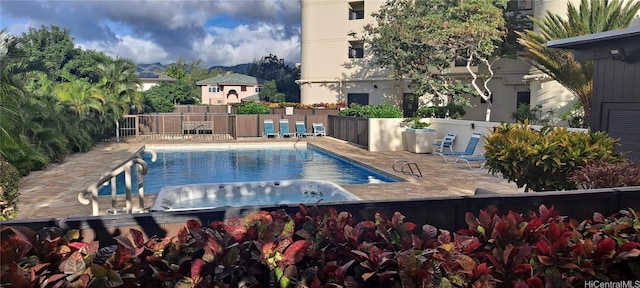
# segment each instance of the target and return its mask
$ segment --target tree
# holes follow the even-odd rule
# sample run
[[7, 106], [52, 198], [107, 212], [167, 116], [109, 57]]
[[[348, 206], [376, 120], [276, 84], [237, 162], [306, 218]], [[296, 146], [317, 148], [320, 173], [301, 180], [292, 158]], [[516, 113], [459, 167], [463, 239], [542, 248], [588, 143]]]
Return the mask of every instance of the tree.
[[183, 58], [179, 58], [176, 62], [169, 65], [166, 69], [164, 73], [168, 76], [173, 78], [177, 80], [185, 80], [190, 81], [189, 77], [188, 64], [187, 64], [185, 59]]
[[[373, 62], [378, 66], [389, 69], [391, 76], [399, 80], [408, 78], [412, 80], [411, 86], [418, 95], [428, 93], [444, 100], [457, 97], [464, 89], [447, 72], [456, 59], [460, 58], [466, 61], [468, 70], [472, 78], [471, 85], [476, 93], [487, 102], [486, 121], [490, 119], [492, 94], [487, 85], [493, 74], [489, 58], [496, 55], [496, 50], [505, 33], [503, 11], [507, 0], [433, 0], [427, 1], [399, 0], [385, 2], [379, 11], [373, 14], [376, 23], [365, 26], [363, 39], [373, 55]], [[477, 65], [481, 63], [488, 67], [489, 75], [485, 77], [481, 86], [476, 83], [481, 77], [471, 70], [471, 65]]]
[[260, 93], [260, 99], [263, 100], [273, 102], [272, 99], [274, 99], [277, 93], [277, 85], [275, 80], [273, 80], [265, 82], [261, 92]]
[[98, 68], [101, 63], [105, 63], [112, 60], [111, 58], [102, 52], [90, 50], [83, 50], [79, 48], [75, 48], [73, 53], [73, 57], [66, 63], [62, 70], [67, 71], [79, 79], [81, 79], [93, 84], [98, 83], [102, 77]]
[[273, 54], [268, 55], [263, 57], [258, 61], [251, 63], [247, 69], [247, 74], [254, 77], [268, 81], [274, 80], [277, 87], [277, 92], [285, 94], [285, 99], [281, 99], [284, 101], [299, 102], [300, 96], [300, 92], [298, 84], [294, 81], [300, 78], [300, 73], [298, 69], [285, 64], [284, 60]]
[[160, 91], [158, 91], [162, 85], [166, 83], [162, 83], [157, 86], [155, 86], [148, 90], [143, 92], [144, 96], [144, 112], [149, 113], [155, 112], [160, 113], [170, 113], [175, 111], [175, 107], [171, 99], [164, 97]]
[[583, 35], [624, 28], [630, 24], [640, 9], [640, 2], [628, 1], [624, 4], [618, 0], [582, 0], [579, 7], [575, 7], [570, 1], [567, 5], [567, 12], [566, 19], [550, 12], [540, 18], [531, 18], [535, 25], [539, 28], [539, 32], [528, 30], [517, 33], [520, 37], [518, 41], [524, 48], [523, 55], [529, 63], [555, 80], [573, 93], [579, 100], [584, 111], [585, 123], [588, 123], [591, 111], [591, 99], [593, 88], [593, 61], [585, 61], [581, 62], [575, 61], [571, 51], [561, 49], [547, 48], [546, 43], [551, 40], [561, 39]]
[[130, 60], [119, 58], [114, 60], [109, 58], [102, 63], [98, 64], [98, 70], [102, 76], [98, 86], [103, 92], [106, 97], [105, 101], [108, 107], [109, 119], [117, 121], [124, 115], [129, 113], [131, 105], [138, 107], [142, 107], [143, 103], [143, 96], [137, 91], [141, 84], [140, 80], [136, 74], [136, 65]]
[[[22, 39], [8, 34], [3, 29], [0, 39], [0, 157], [6, 160], [18, 169], [22, 176], [33, 170], [40, 169], [52, 160], [56, 161], [62, 159], [67, 152], [67, 142], [62, 130], [50, 128], [54, 125], [60, 125], [64, 126], [68, 123], [58, 111], [48, 114], [46, 103], [34, 96], [25, 85], [30, 75], [42, 76], [48, 81], [44, 73], [35, 73], [44, 69], [37, 61], [29, 61]], [[34, 121], [36, 116], [42, 118], [45, 114], [52, 115], [58, 118], [44, 121]]]
[[[165, 74], [177, 80], [177, 82], [187, 83], [190, 85], [192, 92], [188, 93], [192, 96], [178, 98], [175, 103], [186, 104], [194, 104], [200, 102], [200, 87], [196, 86], [196, 82], [202, 80], [214, 77], [224, 72], [219, 68], [211, 69], [203, 67], [202, 66], [201, 60], [193, 60], [188, 64], [185, 59], [181, 58], [166, 68]], [[180, 87], [181, 90], [186, 86], [182, 85], [177, 85], [173, 87]], [[179, 96], [184, 93], [178, 92]]]
[[74, 40], [70, 35], [70, 31], [66, 29], [61, 29], [59, 26], [54, 25], [47, 27], [43, 26], [39, 29], [33, 28], [29, 28], [28, 32], [23, 33], [20, 38], [25, 52], [28, 56], [28, 61], [41, 63], [44, 67], [44, 69], [52, 80], [57, 81], [61, 80], [62, 74], [62, 68], [74, 57]]
[[92, 112], [102, 113], [104, 111], [103, 106], [106, 101], [104, 95], [97, 89], [86, 81], [77, 79], [76, 77], [65, 71], [62, 76], [64, 78], [65, 82], [56, 85], [53, 92], [57, 96], [60, 103], [68, 107], [81, 118], [86, 119], [90, 118]]
[[[104, 136], [105, 129], [110, 124], [108, 120], [117, 117], [114, 107], [121, 103], [131, 103], [130, 97], [137, 94], [137, 85], [130, 85], [138, 80], [133, 63], [125, 63], [125, 69], [114, 69], [107, 82], [96, 64], [100, 60], [114, 61], [102, 53], [74, 49], [73, 41], [68, 31], [52, 26], [51, 28], [33, 29], [19, 37], [9, 35], [3, 30], [0, 35], [0, 156], [16, 167], [23, 174], [45, 167], [49, 162], [61, 162], [70, 151], [88, 151], [98, 139]], [[100, 84], [97, 80], [105, 80]], [[132, 90], [136, 94], [129, 94]]]
[[144, 92], [145, 106], [145, 112], [173, 112], [175, 109], [175, 104], [194, 104], [199, 102], [199, 97], [192, 91], [191, 84], [184, 81], [178, 81], [171, 83], [165, 82], [153, 87], [150, 89]]
[[[18, 49], [18, 42], [16, 38], [8, 34], [4, 28], [0, 33], [0, 147], [17, 146], [18, 140], [11, 133], [14, 129], [19, 117], [22, 117], [19, 113], [19, 103], [18, 99], [23, 97], [24, 92], [15, 78], [16, 74], [20, 74], [29, 70], [24, 68], [25, 63], [19, 60], [24, 57], [24, 53]], [[0, 148], [0, 157], [4, 157], [4, 150]]]

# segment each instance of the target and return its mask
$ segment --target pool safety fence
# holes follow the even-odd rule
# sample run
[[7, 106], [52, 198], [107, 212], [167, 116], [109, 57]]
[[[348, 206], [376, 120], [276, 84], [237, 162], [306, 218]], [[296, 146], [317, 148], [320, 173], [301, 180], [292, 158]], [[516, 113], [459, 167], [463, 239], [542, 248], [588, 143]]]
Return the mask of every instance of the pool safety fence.
[[[291, 127], [298, 121], [304, 121], [307, 126], [307, 130], [312, 131], [312, 123], [322, 123], [326, 126], [328, 122], [328, 114], [312, 114], [308, 115], [300, 114], [288, 115], [282, 114], [250, 115], [241, 115], [214, 113], [155, 113], [151, 114], [128, 115], [120, 122], [116, 132], [118, 141], [160, 142], [187, 141], [205, 142], [234, 140], [240, 137], [260, 137], [264, 131], [264, 119], [270, 119], [277, 123], [281, 119], [288, 119]], [[275, 133], [280, 133], [279, 128], [277, 124]], [[327, 135], [331, 134], [331, 130], [327, 128]]]

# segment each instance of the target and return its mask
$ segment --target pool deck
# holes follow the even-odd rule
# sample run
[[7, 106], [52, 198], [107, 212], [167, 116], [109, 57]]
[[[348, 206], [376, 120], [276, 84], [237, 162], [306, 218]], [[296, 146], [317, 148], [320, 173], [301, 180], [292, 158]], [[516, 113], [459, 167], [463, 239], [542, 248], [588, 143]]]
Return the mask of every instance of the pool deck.
[[[477, 187], [503, 193], [514, 193], [523, 192], [513, 183], [509, 183], [504, 179], [488, 174], [486, 170], [472, 170], [464, 163], [445, 163], [441, 157], [430, 154], [415, 154], [407, 151], [391, 152], [371, 152], [343, 141], [328, 137], [299, 140], [311, 144], [369, 166], [382, 172], [402, 178], [406, 182], [359, 184], [361, 185], [341, 185], [346, 189], [365, 200], [381, 200], [418, 199], [453, 196], [472, 195]], [[77, 200], [77, 194], [99, 179], [102, 174], [109, 171], [145, 144], [138, 143], [102, 143], [89, 152], [70, 155], [64, 163], [50, 166], [47, 170], [33, 172], [21, 180], [18, 219], [48, 219], [91, 215], [91, 207], [83, 205]], [[228, 145], [232, 146], [253, 143], [265, 145], [269, 143], [295, 142], [295, 139], [246, 139], [234, 141], [207, 143], [158, 143], [146, 144], [150, 147], [157, 145]], [[397, 160], [406, 160], [417, 164], [424, 177], [418, 177], [394, 171], [391, 165]], [[111, 200], [109, 196], [100, 198], [100, 207], [103, 214], [110, 205]], [[145, 206], [149, 206], [153, 203], [154, 195], [145, 195]], [[138, 203], [134, 195], [134, 206]]]

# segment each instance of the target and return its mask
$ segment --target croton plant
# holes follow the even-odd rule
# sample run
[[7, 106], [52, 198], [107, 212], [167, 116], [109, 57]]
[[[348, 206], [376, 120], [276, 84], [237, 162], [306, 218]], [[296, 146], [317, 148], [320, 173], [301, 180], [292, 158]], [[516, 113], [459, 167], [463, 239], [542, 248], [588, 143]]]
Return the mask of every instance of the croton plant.
[[101, 247], [98, 242], [83, 243], [77, 230], [64, 231], [49, 226], [36, 232], [24, 227], [2, 226], [1, 282], [16, 287], [558, 287], [583, 287], [585, 280], [614, 281], [640, 279], [640, 218], [632, 208], [607, 217], [595, 212], [592, 218], [581, 222], [561, 216], [553, 207], [540, 206], [538, 213], [525, 216], [512, 212], [499, 216], [496, 209], [481, 210], [477, 217], [469, 212], [466, 216], [467, 228], [452, 234], [427, 224], [420, 226], [406, 220], [399, 212], [389, 217], [376, 213], [375, 219], [356, 223], [350, 214], [330, 207], [300, 205], [300, 211], [291, 215], [282, 210], [256, 212], [241, 219], [234, 218], [204, 226], [196, 220], [191, 220], [173, 237], [145, 239], [142, 232], [132, 228], [128, 236], [115, 236], [115, 245]]

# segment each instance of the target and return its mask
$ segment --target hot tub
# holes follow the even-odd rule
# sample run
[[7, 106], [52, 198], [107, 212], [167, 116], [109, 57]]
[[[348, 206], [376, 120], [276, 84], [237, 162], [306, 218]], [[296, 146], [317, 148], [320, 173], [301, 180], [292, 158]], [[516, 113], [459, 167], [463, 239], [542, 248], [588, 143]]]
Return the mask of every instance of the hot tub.
[[175, 186], [168, 186], [161, 188], [150, 211], [173, 211], [216, 208], [223, 207], [264, 206], [269, 206], [287, 204], [314, 204], [318, 202], [325, 203], [356, 201], [361, 199], [337, 184], [329, 181], [286, 180], [278, 181], [195, 184]]

